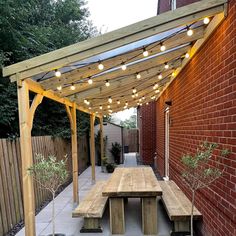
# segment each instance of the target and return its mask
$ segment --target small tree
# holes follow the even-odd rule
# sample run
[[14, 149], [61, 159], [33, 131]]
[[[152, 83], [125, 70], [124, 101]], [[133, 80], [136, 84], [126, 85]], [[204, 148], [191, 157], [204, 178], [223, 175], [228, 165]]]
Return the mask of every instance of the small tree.
[[[184, 165], [184, 170], [182, 174], [183, 178], [184, 178], [185, 182], [191, 190], [192, 191], [192, 195], [191, 218], [191, 236], [193, 236], [193, 213], [195, 197], [196, 190], [207, 187], [218, 178], [223, 174], [223, 170], [218, 169], [218, 164], [214, 167], [210, 167], [209, 162], [211, 159], [214, 151], [218, 146], [217, 144], [213, 143], [204, 142], [197, 150], [196, 154], [192, 156], [192, 155], [189, 154], [183, 155], [181, 160]], [[225, 149], [221, 151], [221, 156], [227, 156], [230, 152], [226, 149]], [[217, 160], [215, 163], [218, 163]]]
[[120, 164], [121, 149], [121, 145], [119, 143], [115, 142], [116, 143], [112, 143], [112, 149], [111, 147], [110, 151], [114, 158], [114, 160], [116, 164]]
[[43, 188], [51, 192], [53, 201], [52, 202], [52, 235], [54, 236], [55, 234], [55, 203], [54, 198], [55, 200], [55, 195], [58, 189], [66, 180], [68, 176], [68, 173], [66, 169], [66, 158], [65, 160], [57, 161], [55, 155], [50, 155], [46, 160], [42, 154], [36, 154], [36, 163], [31, 166], [28, 170], [30, 175], [32, 175], [33, 179], [39, 184], [41, 188]]

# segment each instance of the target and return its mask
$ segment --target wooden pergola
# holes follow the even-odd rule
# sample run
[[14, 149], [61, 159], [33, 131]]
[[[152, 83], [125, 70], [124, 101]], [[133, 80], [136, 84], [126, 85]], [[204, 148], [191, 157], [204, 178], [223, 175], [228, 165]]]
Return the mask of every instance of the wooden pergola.
[[[224, 19], [227, 13], [227, 0], [205, 0], [168, 12], [88, 40], [74, 44], [16, 64], [3, 68], [3, 76], [8, 76], [12, 82], [17, 82], [20, 127], [23, 185], [23, 193], [25, 224], [25, 236], [35, 236], [35, 210], [33, 184], [32, 177], [27, 174], [27, 169], [33, 164], [31, 140], [31, 133], [35, 111], [44, 97], [48, 98], [65, 105], [71, 126], [73, 178], [73, 202], [78, 204], [78, 173], [77, 150], [76, 109], [90, 114], [90, 141], [92, 172], [92, 181], [95, 181], [94, 121], [97, 116], [100, 121], [100, 128], [102, 133], [103, 116], [132, 107], [136, 107], [157, 99], [166, 88], [175, 78]], [[34, 92], [35, 96], [32, 103], [29, 102], [29, 91]], [[101, 136], [101, 144], [103, 147], [103, 134]]]

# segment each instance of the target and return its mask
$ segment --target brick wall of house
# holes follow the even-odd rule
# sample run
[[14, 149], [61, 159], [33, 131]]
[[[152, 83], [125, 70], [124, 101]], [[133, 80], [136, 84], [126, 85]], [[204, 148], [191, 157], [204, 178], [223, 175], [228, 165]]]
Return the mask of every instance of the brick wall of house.
[[203, 215], [203, 223], [200, 224], [200, 230], [203, 236], [232, 236], [236, 235], [236, 16], [236, 1], [232, 0], [229, 4], [229, 9], [228, 16], [216, 31], [167, 89], [156, 103], [156, 139], [157, 163], [160, 173], [164, 175], [164, 115], [165, 101], [171, 98], [170, 117], [171, 121], [170, 132], [170, 179], [174, 180], [186, 194], [190, 199], [190, 191], [186, 188], [181, 179], [181, 172], [183, 167], [180, 160], [183, 153], [194, 153], [198, 145], [205, 140], [218, 143], [221, 148], [229, 148], [232, 153], [226, 158], [221, 159], [221, 168], [225, 169], [224, 175], [207, 189], [203, 189], [196, 194], [196, 205]]
[[154, 102], [150, 103], [148, 104], [150, 105], [144, 105], [138, 108], [138, 125], [140, 132], [140, 154], [144, 165], [145, 164], [153, 164], [153, 159], [156, 147], [155, 139], [156, 133], [155, 116], [156, 118], [156, 107]]

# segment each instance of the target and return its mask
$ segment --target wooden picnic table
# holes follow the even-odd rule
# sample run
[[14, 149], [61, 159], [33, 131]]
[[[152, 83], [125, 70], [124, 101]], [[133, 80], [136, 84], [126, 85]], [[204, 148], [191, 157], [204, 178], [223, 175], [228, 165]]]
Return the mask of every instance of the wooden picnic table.
[[162, 191], [160, 186], [157, 180], [151, 167], [137, 167], [133, 168], [116, 168], [104, 188], [102, 192], [103, 196], [109, 197], [110, 217], [110, 225], [112, 234], [125, 234], [125, 226], [124, 203], [124, 198], [141, 198], [142, 208], [142, 228], [144, 234], [157, 234], [157, 196], [162, 195]]

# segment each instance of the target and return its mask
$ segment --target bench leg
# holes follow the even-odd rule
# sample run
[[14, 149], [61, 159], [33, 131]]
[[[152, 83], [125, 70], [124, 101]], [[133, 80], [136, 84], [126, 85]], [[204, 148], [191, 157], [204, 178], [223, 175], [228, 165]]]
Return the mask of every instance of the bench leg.
[[110, 225], [111, 233], [114, 234], [124, 234], [125, 232], [125, 226], [124, 209], [124, 199], [122, 198], [109, 198], [110, 219]]
[[157, 234], [157, 198], [155, 197], [145, 197], [147, 198], [142, 198], [142, 224], [143, 234], [148, 235], [153, 235]]
[[80, 231], [82, 233], [89, 233], [91, 232], [102, 233], [101, 223], [101, 219], [99, 218], [84, 218], [84, 224]]
[[174, 232], [190, 232], [190, 221], [188, 220], [184, 221], [174, 221]]

